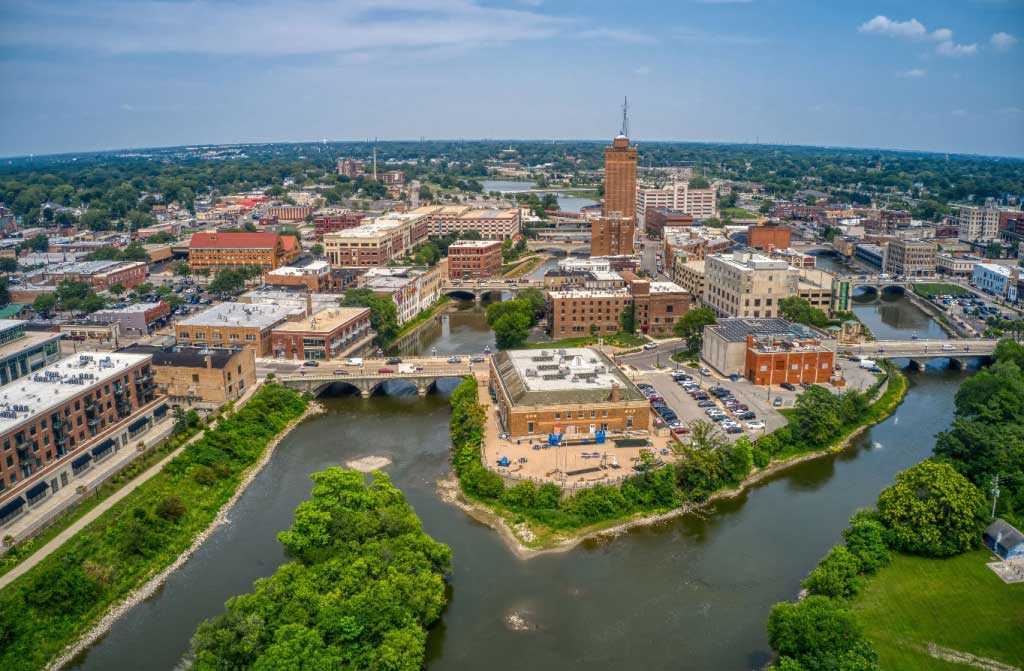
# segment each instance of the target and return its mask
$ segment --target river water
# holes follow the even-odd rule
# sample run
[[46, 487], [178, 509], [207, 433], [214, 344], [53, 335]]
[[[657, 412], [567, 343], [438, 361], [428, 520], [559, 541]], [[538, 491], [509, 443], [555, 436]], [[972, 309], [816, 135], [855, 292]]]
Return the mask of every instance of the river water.
[[[323, 398], [329, 412], [302, 424], [288, 436], [232, 512], [230, 524], [219, 528], [184, 567], [172, 575], [160, 592], [117, 622], [108, 635], [81, 658], [75, 668], [106, 671], [171, 670], [178, 664], [198, 623], [222, 611], [225, 599], [250, 590], [254, 579], [271, 574], [285, 558], [274, 536], [290, 525], [295, 508], [310, 496], [309, 474], [363, 455], [385, 455], [394, 461], [387, 470], [417, 511], [429, 533], [453, 548], [452, 600], [428, 641], [429, 671], [481, 669], [492, 671], [564, 671], [568, 669], [756, 669], [770, 657], [764, 625], [772, 603], [795, 596], [806, 573], [839, 538], [846, 521], [856, 509], [871, 505], [896, 473], [930, 455], [934, 433], [949, 425], [954, 394], [965, 373], [931, 370], [910, 374], [912, 389], [895, 415], [864, 433], [847, 452], [798, 465], [759, 484], [738, 498], [716, 504], [708, 517], [692, 516], [633, 531], [611, 541], [587, 543], [571, 551], [521, 560], [513, 557], [494, 532], [436, 498], [434, 483], [448, 472], [447, 397], [457, 381], [448, 381], [424, 400], [399, 382], [369, 400], [347, 393]], [[439, 352], [476, 352], [493, 342], [479, 306], [465, 305], [418, 341], [419, 348], [437, 347]], [[528, 631], [510, 631], [504, 620], [514, 610], [531, 625]]]
[[[485, 193], [495, 191], [506, 193], [526, 190], [536, 188], [536, 183], [523, 181], [501, 180], [482, 180], [483, 189]], [[579, 212], [583, 207], [596, 204], [598, 200], [567, 195], [563, 193], [558, 193], [559, 210], [567, 212]]]

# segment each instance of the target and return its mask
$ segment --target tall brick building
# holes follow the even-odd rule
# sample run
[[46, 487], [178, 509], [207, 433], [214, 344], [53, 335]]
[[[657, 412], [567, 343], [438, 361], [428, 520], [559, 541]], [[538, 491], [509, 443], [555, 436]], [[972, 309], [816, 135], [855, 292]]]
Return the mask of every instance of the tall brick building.
[[623, 127], [623, 133], [614, 138], [612, 144], [605, 148], [605, 174], [604, 215], [609, 216], [616, 214], [635, 222], [638, 148], [630, 143]]
[[503, 261], [502, 244], [499, 240], [478, 240], [476, 241], [462, 241], [451, 244], [448, 248], [448, 278], [453, 279], [483, 279], [500, 275]]
[[607, 256], [630, 255], [634, 253], [635, 224], [633, 218], [613, 214], [595, 218], [591, 222], [591, 256]]

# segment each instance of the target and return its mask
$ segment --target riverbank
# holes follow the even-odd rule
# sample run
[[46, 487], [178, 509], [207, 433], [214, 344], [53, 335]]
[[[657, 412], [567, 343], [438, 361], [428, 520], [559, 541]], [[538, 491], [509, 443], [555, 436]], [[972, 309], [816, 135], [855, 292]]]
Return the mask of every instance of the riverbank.
[[163, 576], [192, 552], [227, 504], [235, 499], [240, 487], [247, 486], [250, 471], [266, 458], [264, 453], [310, 410], [308, 399], [280, 385], [264, 385], [242, 409], [225, 415], [198, 440], [188, 446], [157, 473], [70, 538], [0, 592], [0, 630], [4, 635], [4, 645], [0, 649], [0, 668], [31, 671], [67, 663], [70, 649], [101, 621], [111, 622], [110, 615], [129, 598], [138, 598], [136, 590]]
[[151, 596], [162, 586], [169, 576], [186, 563], [209, 537], [221, 526], [229, 522], [228, 514], [269, 461], [280, 444], [294, 428], [307, 419], [324, 412], [324, 407], [316, 401], [310, 401], [301, 415], [288, 423], [266, 447], [257, 462], [244, 472], [234, 493], [217, 512], [210, 524], [196, 536], [191, 545], [169, 565], [142, 585], [134, 590], [102, 616], [96, 624], [46, 666], [46, 671], [59, 671], [103, 636], [115, 622], [137, 605]]
[[902, 402], [908, 389], [906, 377], [897, 370], [893, 370], [885, 381], [878, 385], [876, 400], [870, 405], [863, 422], [849, 429], [827, 446], [816, 450], [792, 454], [773, 460], [763, 467], [754, 470], [735, 487], [714, 492], [703, 502], [686, 502], [674, 508], [632, 514], [627, 517], [606, 520], [570, 531], [553, 529], [534, 520], [530, 522], [521, 514], [503, 507], [500, 503], [484, 502], [466, 493], [460, 484], [454, 470], [437, 483], [437, 493], [442, 500], [459, 508], [471, 517], [495, 530], [506, 545], [519, 559], [526, 559], [546, 554], [565, 552], [588, 540], [599, 541], [613, 538], [635, 528], [655, 525], [689, 514], [700, 514], [716, 502], [740, 496], [747, 490], [767, 478], [806, 462], [822, 458], [848, 449], [856, 438], [872, 426], [888, 418]]

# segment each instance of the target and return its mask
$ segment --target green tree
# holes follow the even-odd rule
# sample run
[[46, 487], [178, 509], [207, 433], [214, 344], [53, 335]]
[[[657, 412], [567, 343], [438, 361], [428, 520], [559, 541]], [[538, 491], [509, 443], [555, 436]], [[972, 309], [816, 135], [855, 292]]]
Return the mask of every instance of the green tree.
[[113, 295], [118, 297], [126, 293], [127, 291], [123, 284], [115, 283], [108, 288], [108, 291]]
[[172, 270], [176, 276], [188, 277], [191, 273], [191, 269], [187, 261], [179, 260], [172, 263], [171, 266]]
[[0, 306], [5, 306], [10, 304], [9, 279], [6, 275], [0, 275]]
[[397, 308], [390, 296], [381, 296], [376, 294], [368, 288], [356, 288], [347, 290], [339, 302], [341, 306], [356, 307], [368, 307], [371, 311], [371, 327], [377, 332], [376, 341], [379, 346], [384, 346], [390, 343], [397, 333], [399, 328], [397, 317]]
[[619, 318], [620, 329], [625, 333], [632, 334], [636, 333], [635, 308], [635, 303], [631, 302], [623, 308]]
[[862, 587], [861, 566], [857, 557], [844, 546], [836, 546], [819, 562], [817, 566], [801, 584], [811, 593], [835, 598], [848, 599], [856, 595]]
[[530, 330], [530, 319], [528, 315], [521, 313], [511, 313], [502, 315], [491, 322], [491, 327], [495, 334], [497, 346], [502, 349], [508, 349], [517, 347], [523, 344], [529, 336]]
[[704, 326], [716, 324], [716, 315], [712, 309], [703, 307], [691, 309], [675, 322], [673, 329], [676, 336], [685, 339], [688, 345], [688, 349], [691, 354], [699, 353], [702, 347]]
[[310, 252], [313, 256], [318, 257], [323, 256], [324, 250], [323, 244], [318, 243], [314, 243], [310, 248]]
[[427, 184], [422, 184], [419, 188], [418, 192], [418, 196], [419, 200], [424, 201], [429, 201], [433, 199], [433, 194], [431, 190]]
[[33, 302], [32, 307], [33, 310], [38, 313], [45, 316], [49, 316], [57, 305], [57, 296], [53, 293], [44, 293], [36, 296]]
[[946, 557], [962, 553], [978, 545], [985, 515], [983, 497], [976, 487], [949, 465], [929, 459], [896, 475], [896, 484], [882, 491], [877, 503], [879, 519], [889, 530], [890, 545], [908, 553], [934, 557]]
[[0, 258], [0, 272], [7, 273], [15, 273], [18, 269], [18, 264], [16, 259], [4, 257], [5, 258]]
[[535, 323], [545, 314], [547, 307], [547, 301], [544, 293], [539, 289], [530, 287], [520, 290], [515, 300], [524, 301], [528, 303], [533, 317], [533, 323]]
[[81, 227], [93, 231], [105, 231], [110, 229], [110, 214], [106, 209], [98, 207], [95, 208], [91, 207], [81, 215], [79, 223]]
[[48, 251], [49, 247], [48, 237], [43, 234], [37, 234], [25, 241], [26, 248], [34, 252], [44, 253]]
[[[772, 607], [768, 623], [769, 641], [773, 649], [784, 658], [791, 658], [803, 665], [797, 668], [871, 671], [877, 668], [877, 657], [867, 645], [860, 626], [853, 612], [840, 602], [821, 595], [812, 595], [797, 603], [781, 602]], [[859, 666], [842, 666], [841, 660], [846, 659], [847, 663], [858, 658], [864, 663]]]
[[797, 323], [815, 326], [820, 328], [828, 325], [829, 321], [828, 316], [821, 310], [812, 306], [807, 300], [796, 296], [791, 296], [779, 300], [780, 313], [784, 319]]
[[824, 447], [838, 435], [842, 427], [842, 420], [839, 414], [840, 403], [836, 395], [817, 385], [813, 385], [798, 396], [790, 420], [790, 428], [796, 438], [810, 448]]
[[245, 286], [246, 277], [240, 270], [225, 268], [218, 270], [214, 278], [210, 283], [208, 288], [212, 292], [230, 294], [240, 292]]

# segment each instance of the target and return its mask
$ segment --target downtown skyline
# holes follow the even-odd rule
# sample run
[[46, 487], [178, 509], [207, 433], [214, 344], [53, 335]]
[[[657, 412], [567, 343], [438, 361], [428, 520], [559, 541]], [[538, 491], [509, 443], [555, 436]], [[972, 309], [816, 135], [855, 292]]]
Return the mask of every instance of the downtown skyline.
[[569, 2], [545, 1], [471, 2], [467, 0], [306, 2], [282, 5], [265, 2], [21, 2], [0, 2], [0, 77], [9, 101], [0, 114], [0, 156], [184, 145], [368, 139], [603, 139], [615, 133], [622, 94], [630, 97], [633, 141], [721, 142], [862, 147], [1024, 157], [1024, 98], [1017, 84], [1023, 54], [1024, 4], [1016, 0], [931, 3], [909, 2], [833, 7], [798, 2], [703, 0], [675, 3], [591, 3], [584, 15]]

